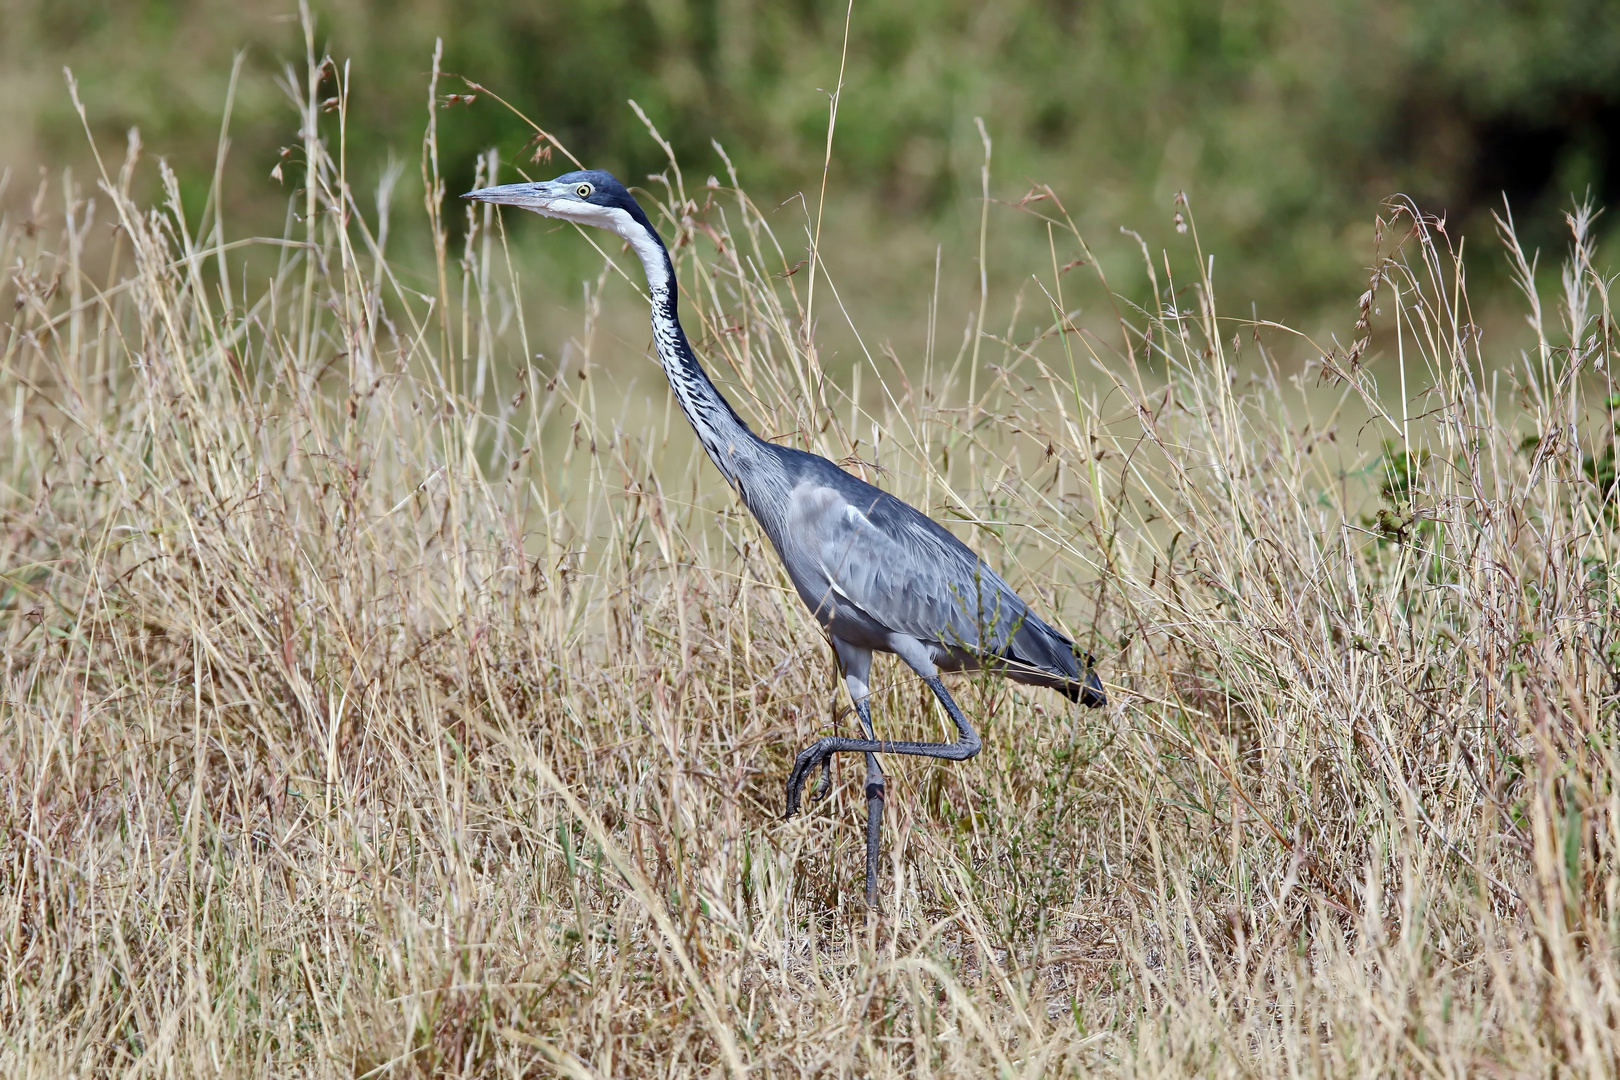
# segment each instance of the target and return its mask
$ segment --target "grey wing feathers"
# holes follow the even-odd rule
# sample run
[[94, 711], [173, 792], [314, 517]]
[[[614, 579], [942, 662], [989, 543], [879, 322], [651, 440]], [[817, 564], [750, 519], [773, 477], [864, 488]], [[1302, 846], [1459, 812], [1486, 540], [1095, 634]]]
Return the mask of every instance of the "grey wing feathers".
[[1066, 681], [1080, 676], [1071, 642], [1034, 614], [1012, 588], [961, 541], [905, 503], [872, 487], [843, 494], [844, 508], [821, 517], [816, 546], [823, 567], [836, 592], [889, 629], [971, 654], [1002, 656], [1011, 663], [1009, 673], [1017, 677], [1018, 669], [1036, 669]]

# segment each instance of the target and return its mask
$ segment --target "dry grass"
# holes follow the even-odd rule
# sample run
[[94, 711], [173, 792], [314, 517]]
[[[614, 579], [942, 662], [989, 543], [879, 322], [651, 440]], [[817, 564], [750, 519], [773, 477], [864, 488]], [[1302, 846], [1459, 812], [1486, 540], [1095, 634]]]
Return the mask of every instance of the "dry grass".
[[[815, 814], [781, 822], [782, 782], [794, 751], [847, 718], [826, 649], [753, 525], [700, 459], [659, 390], [648, 414], [594, 360], [594, 300], [553, 379], [536, 371], [499, 219], [472, 210], [464, 253], [447, 252], [437, 208], [398, 226], [439, 236], [439, 280], [409, 278], [386, 260], [387, 217], [345, 187], [339, 121], [300, 80], [308, 185], [288, 239], [232, 246], [212, 215], [131, 204], [135, 152], [90, 201], [42, 189], [31, 219], [0, 224], [11, 323], [0, 362], [0, 624], [5, 640], [0, 712], [0, 1071], [9, 1076], [376, 1075], [1614, 1075], [1620, 1004], [1620, 845], [1610, 310], [1583, 238], [1545, 315], [1526, 266], [1538, 350], [1502, 357], [1472, 330], [1459, 258], [1437, 224], [1395, 205], [1363, 319], [1380, 328], [1377, 379], [1358, 345], [1327, 358], [1279, 329], [1217, 319], [1204, 256], [1141, 308], [1104, 292], [1053, 197], [1024, 205], [1052, 217], [1053, 258], [1025, 291], [1050, 326], [1031, 341], [964, 337], [952, 312], [902, 364], [874, 349], [849, 387], [825, 379], [808, 333], [804, 282], [736, 183], [688, 195], [672, 165], [659, 212], [676, 249], [693, 337], [755, 428], [845, 460], [954, 526], [1097, 653], [1115, 694], [1101, 714], [998, 681], [959, 680], [986, 751], [964, 767], [894, 759], [881, 920], [862, 920], [858, 769]], [[879, 723], [894, 736], [942, 730], [921, 686], [892, 664], [880, 669]], [[1076, 329], [1064, 313], [1079, 294], [1122, 313], [1106, 334]], [[83, 254], [116, 221], [110, 262]], [[816, 318], [840, 310], [823, 278]]]

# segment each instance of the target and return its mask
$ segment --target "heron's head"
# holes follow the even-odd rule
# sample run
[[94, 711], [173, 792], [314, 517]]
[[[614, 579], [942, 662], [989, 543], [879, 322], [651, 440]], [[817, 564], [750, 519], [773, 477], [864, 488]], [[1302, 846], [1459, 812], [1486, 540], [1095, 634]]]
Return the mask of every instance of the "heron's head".
[[604, 228], [630, 239], [637, 226], [648, 230], [652, 228], [645, 214], [629, 191], [610, 173], [598, 169], [570, 172], [549, 181], [500, 185], [469, 192], [463, 198], [499, 205], [508, 205], [533, 211], [544, 216]]

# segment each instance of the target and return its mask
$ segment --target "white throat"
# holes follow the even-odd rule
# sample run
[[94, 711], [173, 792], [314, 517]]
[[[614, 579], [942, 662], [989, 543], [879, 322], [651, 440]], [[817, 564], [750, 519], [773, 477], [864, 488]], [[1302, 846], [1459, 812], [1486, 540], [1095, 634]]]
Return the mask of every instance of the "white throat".
[[606, 211], [607, 220], [604, 224], [627, 241], [642, 263], [650, 289], [654, 295], [666, 295], [671, 285], [668, 258], [661, 243], [624, 210], [615, 208]]

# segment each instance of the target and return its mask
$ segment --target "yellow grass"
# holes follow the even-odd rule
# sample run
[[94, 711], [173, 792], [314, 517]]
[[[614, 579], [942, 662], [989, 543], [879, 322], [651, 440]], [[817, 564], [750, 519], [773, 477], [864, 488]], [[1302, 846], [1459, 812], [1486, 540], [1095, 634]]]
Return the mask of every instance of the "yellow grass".
[[[1153, 297], [1109, 295], [1054, 197], [1025, 204], [1052, 221], [1052, 257], [1023, 293], [1048, 329], [1017, 342], [941, 310], [928, 340], [862, 356], [848, 385], [824, 377], [792, 244], [778, 242], [735, 181], [687, 190], [675, 166], [645, 194], [676, 254], [693, 340], [755, 430], [834, 456], [945, 521], [1098, 656], [1113, 699], [1100, 713], [990, 678], [955, 681], [986, 750], [964, 766], [893, 759], [880, 918], [863, 918], [859, 770], [845, 763], [832, 798], [798, 820], [780, 821], [786, 766], [819, 733], [853, 730], [827, 650], [757, 530], [689, 441], [650, 364], [633, 374], [594, 365], [599, 279], [560, 370], [538, 364], [500, 220], [479, 208], [454, 251], [439, 219], [348, 191], [331, 73], [295, 80], [305, 135], [286, 167], [306, 188], [287, 238], [242, 243], [205, 211], [132, 203], [135, 151], [90, 194], [43, 188], [30, 217], [0, 223], [6, 311], [0, 411], [0, 1072], [7, 1076], [1032, 1076], [1614, 1075], [1619, 999], [1616, 538], [1609, 295], [1590, 263], [1585, 216], [1561, 288], [1539, 300], [1527, 265], [1536, 349], [1504, 356], [1473, 330], [1454, 238], [1393, 203], [1357, 346], [1322, 354], [1284, 330], [1220, 319], [1196, 233], [1157, 272]], [[888, 737], [934, 736], [944, 720], [905, 668], [882, 664], [875, 716]], [[443, 258], [425, 279], [387, 261], [388, 217]], [[835, 280], [821, 281], [815, 319], [842, 318]], [[1065, 313], [1083, 303], [1110, 316], [1082, 330]]]

